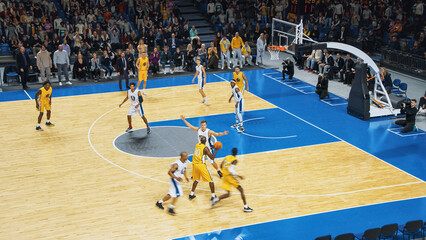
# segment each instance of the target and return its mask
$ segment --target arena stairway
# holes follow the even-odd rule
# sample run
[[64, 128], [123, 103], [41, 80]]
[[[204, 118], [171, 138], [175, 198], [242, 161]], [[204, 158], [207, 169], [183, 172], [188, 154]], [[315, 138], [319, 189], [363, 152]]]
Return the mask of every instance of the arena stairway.
[[198, 35], [200, 38], [202, 43], [206, 44], [206, 47], [208, 47], [215, 37], [215, 33], [214, 29], [211, 25], [205, 18], [199, 9], [195, 7], [193, 2], [188, 0], [176, 0], [175, 3], [178, 7], [184, 19], [189, 20], [189, 29], [194, 25], [198, 31]]

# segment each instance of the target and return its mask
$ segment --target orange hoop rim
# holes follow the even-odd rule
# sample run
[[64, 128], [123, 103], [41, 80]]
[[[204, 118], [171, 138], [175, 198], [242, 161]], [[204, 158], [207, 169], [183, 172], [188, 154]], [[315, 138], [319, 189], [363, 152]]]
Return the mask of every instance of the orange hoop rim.
[[267, 50], [285, 51], [287, 49], [283, 46], [279, 46], [274, 45], [266, 47], [269, 49]]

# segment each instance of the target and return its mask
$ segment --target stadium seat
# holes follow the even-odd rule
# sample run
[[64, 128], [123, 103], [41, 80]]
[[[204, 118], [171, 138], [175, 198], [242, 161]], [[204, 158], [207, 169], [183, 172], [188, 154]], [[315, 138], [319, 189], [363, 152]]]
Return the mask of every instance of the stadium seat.
[[403, 239], [405, 239], [405, 235], [409, 236], [409, 240], [411, 236], [415, 239], [416, 235], [420, 234], [423, 238], [424, 237], [423, 230], [423, 221], [421, 220], [413, 220], [415, 221], [410, 221], [405, 224], [406, 225], [401, 225], [399, 226], [399, 230], [403, 235]]
[[356, 235], [356, 238], [362, 240], [376, 240], [380, 237], [380, 233], [381, 229], [379, 228], [372, 228], [374, 229], [370, 229], [366, 230], [363, 234]]
[[6, 66], [4, 70], [4, 83], [8, 83], [11, 81], [8, 79], [16, 79], [18, 83], [19, 81], [19, 76], [17, 67], [13, 65], [9, 65], [11, 66]]
[[407, 99], [407, 93], [406, 95], [408, 86], [406, 83], [400, 83], [399, 87], [400, 91], [399, 94], [402, 95], [404, 95]]
[[335, 237], [334, 240], [355, 240], [355, 235], [352, 233], [348, 233], [346, 234], [342, 234]]
[[394, 223], [396, 224], [391, 224], [385, 225], [381, 227], [380, 239], [395, 239], [397, 238], [398, 224]]
[[327, 236], [318, 237], [314, 240], [331, 240], [331, 238], [332, 240], [331, 235], [325, 235]]
[[394, 79], [393, 84], [391, 91], [398, 90], [399, 90], [399, 88], [401, 81], [400, 79]]

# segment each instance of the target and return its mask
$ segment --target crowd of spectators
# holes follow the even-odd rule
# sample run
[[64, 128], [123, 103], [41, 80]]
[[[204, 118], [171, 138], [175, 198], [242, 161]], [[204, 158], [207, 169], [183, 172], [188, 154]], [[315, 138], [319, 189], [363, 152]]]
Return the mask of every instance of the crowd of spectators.
[[[317, 41], [336, 41], [358, 45], [365, 52], [370, 53], [385, 48], [402, 52], [424, 58], [426, 53], [425, 28], [425, 19], [424, 4], [422, 0], [401, 1], [395, 0], [317, 0], [313, 14], [304, 17], [304, 34]], [[241, 36], [252, 43], [256, 41], [261, 32], [265, 33], [268, 44], [271, 43], [271, 25], [272, 17], [288, 21], [297, 21], [295, 15], [290, 13], [291, 1], [287, 0], [249, 0], [245, 1], [231, 0], [207, 0], [204, 10], [211, 23], [216, 26], [216, 30], [225, 35], [232, 35], [238, 30]], [[292, 31], [282, 26], [281, 30]]]
[[[123, 51], [132, 64], [131, 68], [135, 74], [134, 64], [140, 53], [140, 48], [147, 52], [152, 67], [151, 72], [156, 75], [161, 68], [164, 74], [166, 65], [170, 65], [170, 73], [176, 67], [181, 67], [188, 71], [194, 71], [194, 58], [199, 57], [203, 65], [209, 68], [218, 68], [220, 59], [222, 68], [231, 65], [230, 57], [234, 58], [234, 64], [251, 63], [251, 47], [256, 46], [261, 38], [263, 48], [271, 43], [272, 30], [271, 25], [272, 17], [290, 21], [297, 21], [295, 16], [289, 13], [290, 0], [209, 0], [205, 2], [206, 14], [217, 31], [217, 36], [210, 46], [202, 46], [197, 29], [184, 19], [179, 9], [172, 0], [60, 0], [61, 7], [65, 12], [65, 16], [61, 16], [52, 0], [14, 1], [0, 0], [0, 43], [8, 43], [13, 53], [18, 52], [21, 45], [36, 57], [42, 46], [53, 55], [60, 45], [72, 57], [76, 58], [80, 53], [84, 62], [87, 73], [93, 73], [96, 80], [100, 69], [108, 79], [115, 68], [115, 61]], [[384, 47], [425, 58], [426, 46], [424, 24], [424, 5], [421, 0], [411, 1], [383, 0], [318, 0], [313, 14], [304, 17], [305, 25], [304, 33], [315, 40], [348, 42], [351, 37], [366, 52], [372, 52]], [[220, 43], [225, 39], [231, 43], [235, 37], [238, 43], [240, 37], [243, 43], [235, 49], [233, 45], [222, 47]], [[196, 0], [199, 4], [204, 1]]]

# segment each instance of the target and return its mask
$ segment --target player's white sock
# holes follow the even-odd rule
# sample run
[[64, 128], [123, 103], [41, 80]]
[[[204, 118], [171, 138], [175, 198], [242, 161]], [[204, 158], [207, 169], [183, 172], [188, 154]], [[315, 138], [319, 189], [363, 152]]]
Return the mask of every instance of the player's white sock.
[[50, 123], [50, 120], [47, 120], [47, 123]]
[[244, 205], [244, 208], [248, 208], [248, 205]]
[[212, 197], [215, 198], [216, 197], [215, 193], [212, 193]]
[[163, 201], [162, 199], [157, 202], [160, 203], [160, 204], [164, 202]]
[[170, 209], [174, 209], [175, 206], [170, 204], [169, 207]]
[[40, 127], [40, 124], [37, 124], [37, 127]]
[[195, 193], [191, 191], [190, 195], [193, 196], [194, 194]]

